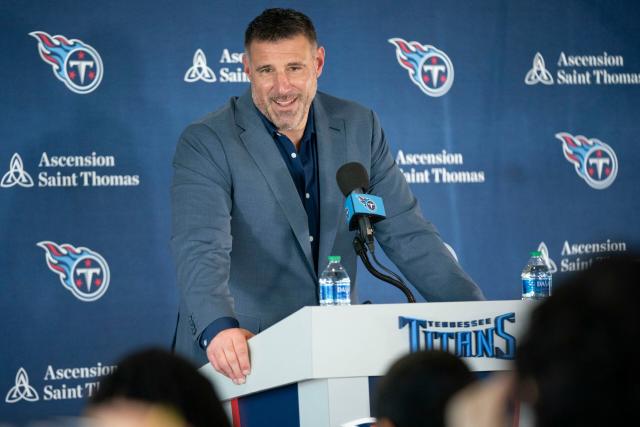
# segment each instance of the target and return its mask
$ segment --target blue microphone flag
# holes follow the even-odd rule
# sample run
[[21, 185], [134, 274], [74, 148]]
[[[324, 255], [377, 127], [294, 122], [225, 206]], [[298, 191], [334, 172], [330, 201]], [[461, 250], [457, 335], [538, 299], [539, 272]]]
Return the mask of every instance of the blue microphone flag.
[[350, 193], [346, 198], [344, 207], [345, 209], [346, 223], [349, 224], [349, 229], [353, 230], [358, 228], [357, 217], [361, 215], [369, 217], [372, 223], [384, 219], [386, 215], [382, 198], [369, 194]]

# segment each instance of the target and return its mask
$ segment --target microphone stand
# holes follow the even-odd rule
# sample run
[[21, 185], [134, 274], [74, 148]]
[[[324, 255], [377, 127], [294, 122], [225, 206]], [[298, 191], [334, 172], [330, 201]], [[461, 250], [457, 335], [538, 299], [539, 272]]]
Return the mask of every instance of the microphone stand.
[[415, 298], [412, 293], [403, 282], [392, 277], [384, 274], [375, 269], [368, 258], [367, 251], [367, 247], [363, 241], [361, 236], [358, 232], [353, 241], [353, 246], [357, 254], [360, 258], [368, 271], [375, 277], [392, 285], [402, 291], [407, 298], [407, 302], [412, 303], [416, 302]]

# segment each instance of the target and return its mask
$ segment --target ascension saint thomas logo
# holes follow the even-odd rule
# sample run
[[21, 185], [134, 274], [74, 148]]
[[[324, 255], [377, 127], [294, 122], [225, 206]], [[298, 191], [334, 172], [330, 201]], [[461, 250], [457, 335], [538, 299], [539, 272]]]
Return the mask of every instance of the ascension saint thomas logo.
[[15, 379], [15, 384], [8, 392], [5, 398], [5, 403], [15, 403], [19, 401], [24, 400], [31, 402], [39, 401], [39, 396], [37, 392], [29, 383], [29, 378], [25, 369], [21, 367], [17, 371]]
[[14, 153], [10, 161], [9, 169], [2, 177], [0, 183], [0, 187], [5, 188], [9, 188], [17, 185], [23, 187], [33, 187], [34, 183], [30, 175], [25, 171], [22, 159], [18, 153]]
[[532, 67], [527, 73], [525, 77], [525, 84], [530, 85], [534, 85], [540, 83], [547, 85], [551, 85], [555, 83], [551, 74], [546, 68], [544, 59], [538, 51], [534, 57]]

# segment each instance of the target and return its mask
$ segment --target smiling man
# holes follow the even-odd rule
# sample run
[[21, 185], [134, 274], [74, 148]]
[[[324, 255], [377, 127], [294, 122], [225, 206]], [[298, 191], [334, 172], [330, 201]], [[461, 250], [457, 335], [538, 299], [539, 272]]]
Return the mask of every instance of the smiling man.
[[317, 46], [316, 42], [311, 42], [303, 33], [289, 38], [270, 41], [254, 40], [247, 48], [247, 52], [243, 59], [245, 71], [251, 81], [253, 102], [260, 112], [299, 149], [301, 139], [306, 126], [310, 107], [317, 91], [317, 80], [321, 73], [324, 63], [324, 48]]
[[251, 372], [247, 339], [306, 305], [317, 305], [318, 271], [323, 268], [329, 255], [340, 255], [352, 282], [352, 300], [356, 301], [356, 256], [352, 248], [353, 234], [344, 223], [342, 205], [344, 199], [336, 183], [336, 170], [347, 161], [363, 163], [370, 176], [370, 192], [384, 198], [388, 218], [376, 224], [376, 238], [387, 255], [428, 301], [482, 300], [482, 292], [461, 269], [443, 243], [434, 227], [423, 218], [416, 200], [393, 159], [376, 115], [365, 107], [317, 91], [317, 82], [324, 67], [325, 51], [318, 44], [314, 27], [308, 16], [290, 9], [267, 9], [250, 23], [245, 34], [244, 69], [252, 84], [249, 92], [231, 99], [227, 105], [188, 127], [182, 134], [175, 153], [172, 198], [173, 222], [172, 247], [177, 266], [180, 303], [174, 348], [200, 364], [209, 363], [240, 385]]

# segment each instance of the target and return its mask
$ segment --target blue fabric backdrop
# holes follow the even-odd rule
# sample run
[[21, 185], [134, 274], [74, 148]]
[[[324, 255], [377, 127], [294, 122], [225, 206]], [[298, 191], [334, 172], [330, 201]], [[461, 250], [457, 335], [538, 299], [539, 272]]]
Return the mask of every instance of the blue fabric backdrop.
[[[556, 282], [570, 270], [581, 269], [604, 251], [632, 251], [640, 237], [635, 217], [640, 207], [638, 139], [640, 103], [640, 7], [636, 1], [401, 1], [190, 1], [31, 2], [4, 0], [0, 3], [0, 223], [0, 324], [4, 343], [0, 352], [0, 420], [19, 424], [56, 415], [77, 415], [95, 383], [121, 355], [147, 344], [169, 346], [176, 318], [177, 293], [169, 248], [171, 159], [179, 133], [189, 123], [247, 89], [238, 61], [245, 25], [266, 7], [291, 6], [312, 16], [328, 60], [319, 84], [321, 90], [368, 105], [379, 114], [388, 139], [423, 209], [489, 299], [519, 299], [519, 274], [531, 250], [543, 249], [555, 271]], [[358, 283], [361, 299], [377, 303], [403, 301], [400, 292], [375, 281], [362, 270]], [[414, 58], [416, 77], [399, 60], [398, 50]], [[412, 46], [406, 51], [389, 39], [401, 39]]]

